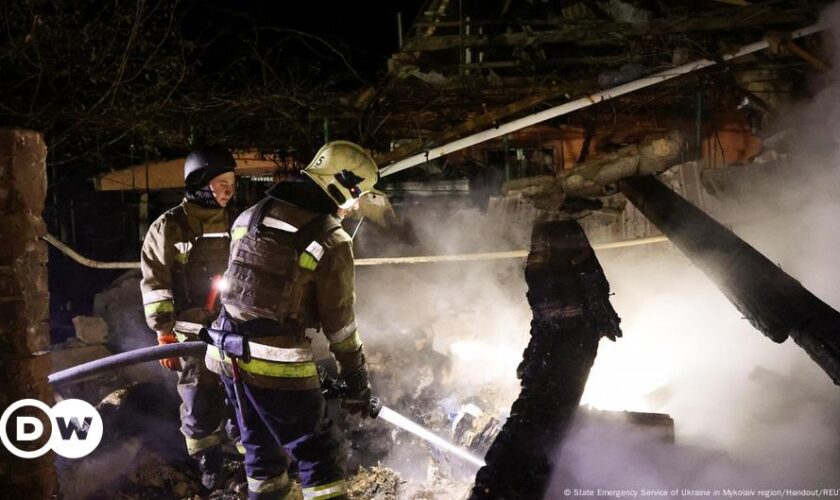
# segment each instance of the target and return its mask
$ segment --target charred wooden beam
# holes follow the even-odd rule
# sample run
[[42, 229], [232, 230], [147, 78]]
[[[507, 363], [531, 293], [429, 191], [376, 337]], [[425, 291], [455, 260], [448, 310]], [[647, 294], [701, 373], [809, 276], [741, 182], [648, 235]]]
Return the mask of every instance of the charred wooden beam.
[[[740, 9], [737, 14], [716, 16], [678, 16], [674, 18], [654, 19], [647, 23], [634, 23], [587, 21], [571, 22], [561, 18], [557, 28], [533, 32], [509, 32], [496, 35], [484, 34], [463, 35], [459, 34], [407, 38], [402, 48], [403, 52], [417, 52], [447, 50], [457, 48], [517, 47], [556, 43], [574, 43], [587, 46], [602, 45], [620, 46], [626, 43], [626, 37], [647, 37], [653, 35], [667, 35], [692, 32], [710, 32], [732, 30], [742, 31], [749, 28], [766, 28], [800, 24], [808, 21], [814, 16], [801, 10], [776, 11], [757, 6]], [[546, 25], [544, 21], [528, 24], [535, 25]]]
[[831, 66], [823, 61], [819, 58], [804, 49], [791, 40], [786, 40], [785, 45], [788, 51], [792, 54], [797, 56], [812, 65], [813, 67], [822, 72], [827, 72], [831, 70]]
[[577, 410], [602, 334], [614, 338], [620, 336], [619, 319], [609, 302], [609, 286], [601, 267], [583, 231], [575, 221], [538, 222], [533, 228], [532, 245], [525, 272], [529, 303], [533, 311], [530, 342], [524, 352], [517, 374], [521, 380], [521, 392], [511, 409], [511, 414], [485, 457], [486, 465], [478, 471], [470, 499], [542, 499], [551, 479], [558, 447]]
[[[505, 182], [502, 187], [502, 192], [508, 195], [517, 194], [527, 197], [537, 207], [548, 210], [556, 210], [561, 207], [567, 196], [578, 197], [596, 197], [614, 194], [617, 190], [616, 185], [621, 178], [661, 173], [681, 161], [685, 147], [685, 137], [676, 129], [664, 135], [650, 138], [639, 144], [630, 145], [613, 152], [601, 154], [595, 158], [581, 163], [570, 169], [561, 171], [555, 176], [540, 176], [515, 179]], [[588, 147], [585, 143], [581, 148], [582, 154]]]
[[812, 294], [797, 281], [736, 235], [653, 177], [635, 177], [622, 180], [619, 185], [626, 197], [712, 280], [752, 325], [775, 342], [781, 343], [790, 335], [829, 376], [840, 386], [840, 313]]
[[[602, 65], [604, 66], [615, 65], [639, 60], [639, 55], [625, 51], [624, 53], [611, 55], [600, 55], [588, 56], [586, 55], [552, 58], [541, 60], [520, 60], [489, 61], [473, 63], [468, 63], [460, 66], [466, 69], [478, 69], [521, 68], [552, 68], [556, 67]], [[450, 70], [457, 67], [456, 65], [441, 66], [441, 69]]]

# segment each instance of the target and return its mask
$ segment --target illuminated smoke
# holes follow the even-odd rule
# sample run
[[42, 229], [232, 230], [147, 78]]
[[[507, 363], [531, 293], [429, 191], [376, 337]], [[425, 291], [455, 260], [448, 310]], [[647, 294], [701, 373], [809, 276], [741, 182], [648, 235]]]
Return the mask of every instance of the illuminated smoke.
[[[678, 251], [666, 246], [658, 252], [628, 251], [620, 255], [603, 252], [599, 254], [616, 296], [612, 299], [621, 318], [625, 337], [615, 344], [603, 340], [583, 400], [594, 407], [668, 413], [675, 419], [676, 445], [663, 444], [637, 429], [581, 423], [575, 427], [561, 454], [562, 469], [546, 497], [560, 497], [564, 486], [591, 488], [779, 488], [836, 487], [840, 460], [840, 390], [792, 339], [776, 345], [748, 324], [715, 286]], [[786, 130], [793, 136], [782, 172], [752, 187], [748, 196], [719, 200], [707, 210], [717, 219], [732, 224], [734, 231], [834, 308], [840, 307], [840, 291], [836, 284], [840, 263], [837, 258], [840, 212], [838, 134], [840, 126], [840, 88], [835, 75], [820, 76], [818, 84], [827, 85], [812, 101], [785, 115], [768, 129], [770, 133]], [[828, 25], [840, 27], [840, 9], [835, 5], [825, 15]], [[840, 46], [833, 37], [826, 38], [836, 55]]]

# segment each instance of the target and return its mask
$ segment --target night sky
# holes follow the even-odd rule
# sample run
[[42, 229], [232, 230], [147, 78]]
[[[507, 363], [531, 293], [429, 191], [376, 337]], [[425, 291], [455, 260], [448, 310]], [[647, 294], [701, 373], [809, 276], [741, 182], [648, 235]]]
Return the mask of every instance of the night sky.
[[[404, 32], [411, 25], [423, 3], [418, 0], [378, 0], [361, 2], [309, 1], [304, 2], [264, 1], [216, 1], [193, 4], [187, 10], [182, 27], [184, 37], [200, 41], [214, 41], [213, 50], [224, 57], [214, 60], [219, 64], [226, 58], [239, 57], [238, 43], [255, 28], [259, 29], [262, 47], [268, 48], [285, 34], [283, 30], [294, 30], [318, 37], [342, 52], [359, 75], [368, 80], [384, 74], [386, 58], [398, 49], [397, 12], [401, 12]], [[285, 57], [300, 58], [314, 71], [346, 70], [334, 67], [337, 58], [313, 39], [309, 47], [298, 46], [299, 52], [286, 52]]]

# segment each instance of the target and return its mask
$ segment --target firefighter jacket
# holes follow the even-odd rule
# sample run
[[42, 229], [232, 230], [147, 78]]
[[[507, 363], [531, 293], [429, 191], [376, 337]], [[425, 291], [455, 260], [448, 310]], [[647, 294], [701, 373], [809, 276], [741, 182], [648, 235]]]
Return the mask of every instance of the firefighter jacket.
[[[351, 239], [334, 216], [315, 213], [283, 201], [268, 198], [240, 215], [233, 225], [230, 261], [225, 275], [226, 287], [221, 296], [224, 311], [213, 327], [231, 330], [230, 322], [249, 340], [251, 359], [236, 361], [245, 381], [257, 386], [290, 390], [318, 388], [320, 383], [312, 356], [310, 334], [321, 327], [330, 345], [330, 349], [340, 364], [342, 373], [349, 373], [364, 367], [364, 356], [354, 317], [354, 263]], [[232, 377], [231, 360], [212, 344], [207, 351], [206, 362], [211, 371]]]
[[176, 320], [207, 325], [219, 314], [218, 300], [208, 304], [208, 297], [212, 298], [213, 278], [223, 274], [227, 264], [230, 243], [229, 222], [232, 217], [223, 208], [206, 208], [184, 200], [181, 204], [162, 214], [149, 228], [142, 245], [140, 266], [142, 274], [141, 287], [145, 314], [148, 326], [155, 331], [173, 331]]

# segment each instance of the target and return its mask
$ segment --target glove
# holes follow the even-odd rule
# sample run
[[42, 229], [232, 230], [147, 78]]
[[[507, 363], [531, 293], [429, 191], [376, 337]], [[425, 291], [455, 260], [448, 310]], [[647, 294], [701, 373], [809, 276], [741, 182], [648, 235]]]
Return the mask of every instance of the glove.
[[342, 408], [353, 414], [357, 414], [363, 418], [371, 417], [372, 403], [371, 405], [372, 396], [367, 369], [363, 364], [360, 368], [343, 377], [346, 385], [346, 389], [342, 403]]
[[[171, 357], [169, 358], [160, 359], [159, 361], [162, 366], [172, 371], [179, 371], [182, 369], [179, 357]], [[169, 334], [159, 335], [158, 338], [158, 345], [166, 345], [176, 343], [178, 342], [176, 336], [170, 332]]]

